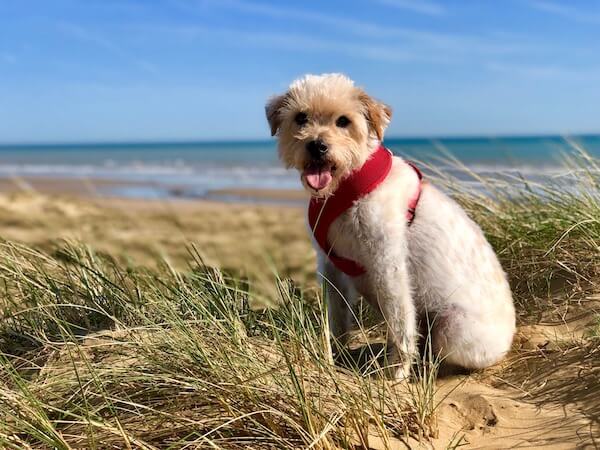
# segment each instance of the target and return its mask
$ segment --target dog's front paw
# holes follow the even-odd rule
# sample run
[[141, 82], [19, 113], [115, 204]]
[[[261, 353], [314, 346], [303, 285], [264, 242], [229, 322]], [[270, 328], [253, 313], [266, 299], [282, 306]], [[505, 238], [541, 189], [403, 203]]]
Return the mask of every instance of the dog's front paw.
[[404, 363], [396, 363], [386, 367], [386, 376], [390, 379], [396, 381], [402, 381], [410, 379], [411, 372], [410, 367], [410, 363], [402, 364]]
[[395, 367], [395, 370], [392, 376], [392, 378], [396, 381], [401, 381], [408, 380], [410, 377], [411, 372], [410, 369], [410, 364], [407, 364], [409, 365], [399, 367]]
[[399, 355], [397, 351], [394, 348], [388, 355], [387, 360], [387, 364], [385, 368], [386, 377], [390, 379], [395, 381], [399, 381], [408, 380], [411, 374], [411, 358], [406, 355]]

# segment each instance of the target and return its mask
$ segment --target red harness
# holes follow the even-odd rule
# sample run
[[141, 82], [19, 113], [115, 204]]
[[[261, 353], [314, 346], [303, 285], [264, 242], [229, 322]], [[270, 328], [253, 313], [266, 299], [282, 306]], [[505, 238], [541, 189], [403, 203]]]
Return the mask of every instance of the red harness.
[[[393, 154], [387, 149], [382, 144], [359, 170], [355, 171], [342, 181], [336, 191], [325, 200], [312, 197], [309, 204], [308, 215], [309, 223], [318, 244], [336, 267], [349, 276], [354, 277], [364, 274], [367, 270], [355, 261], [336, 255], [327, 239], [328, 230], [333, 221], [352, 206], [354, 202], [376, 189], [387, 177], [392, 166]], [[409, 225], [413, 222], [417, 205], [419, 200], [422, 188], [422, 175], [418, 168], [412, 164], [408, 163], [415, 171], [419, 179], [417, 190], [409, 201], [406, 217]]]

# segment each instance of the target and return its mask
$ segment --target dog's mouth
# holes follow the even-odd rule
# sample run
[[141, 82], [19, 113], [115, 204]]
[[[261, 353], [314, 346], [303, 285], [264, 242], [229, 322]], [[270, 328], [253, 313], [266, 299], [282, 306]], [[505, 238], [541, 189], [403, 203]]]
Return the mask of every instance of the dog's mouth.
[[318, 192], [324, 189], [331, 184], [336, 167], [335, 165], [329, 163], [313, 162], [308, 165], [304, 170], [302, 175], [311, 189]]

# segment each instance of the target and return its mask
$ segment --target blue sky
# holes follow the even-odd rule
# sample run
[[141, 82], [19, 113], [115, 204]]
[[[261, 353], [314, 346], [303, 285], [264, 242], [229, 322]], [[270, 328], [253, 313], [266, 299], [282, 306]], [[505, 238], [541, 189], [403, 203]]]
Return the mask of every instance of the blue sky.
[[600, 132], [600, 2], [544, 0], [377, 0], [307, 1], [229, 0], [0, 0], [0, 142], [39, 142], [135, 140], [268, 138], [268, 130], [262, 109], [268, 95], [283, 91], [292, 79], [304, 73], [343, 72], [393, 107], [395, 113], [388, 136], [433, 136]]

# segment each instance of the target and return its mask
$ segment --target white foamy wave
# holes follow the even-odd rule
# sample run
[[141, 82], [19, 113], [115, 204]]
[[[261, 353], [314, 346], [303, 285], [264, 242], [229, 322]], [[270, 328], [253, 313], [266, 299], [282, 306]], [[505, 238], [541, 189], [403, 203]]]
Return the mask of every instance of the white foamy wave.
[[572, 170], [563, 166], [555, 165], [536, 166], [523, 164], [524, 165], [517, 165], [487, 164], [478, 163], [474, 164], [465, 164], [464, 168], [456, 165], [432, 165], [441, 172], [459, 173], [466, 174], [471, 171], [481, 176], [496, 175], [496, 174], [505, 175], [521, 175], [526, 177], [531, 176], [558, 176], [571, 174]]
[[205, 165], [201, 166], [152, 164], [142, 163], [131, 163], [124, 165], [109, 163], [104, 165], [66, 164], [0, 164], [0, 175], [7, 175], [26, 176], [30, 175], [49, 176], [88, 176], [119, 177], [130, 175], [136, 176], [143, 175], [153, 176], [170, 175], [204, 175], [230, 175], [240, 177], [271, 176], [277, 176], [287, 174], [287, 170], [281, 167], [267, 166], [262, 167], [227, 166]]
[[[120, 182], [134, 182], [138, 185], [109, 187], [107, 193], [128, 197], [176, 197], [206, 198], [212, 191], [231, 188], [244, 189], [301, 189], [298, 173], [294, 170], [287, 170], [278, 165], [267, 164], [245, 165], [218, 164], [213, 162], [209, 164], [186, 164], [183, 160], [173, 161], [168, 164], [153, 162], [130, 161], [126, 163], [119, 163], [109, 159], [100, 164], [0, 164], [0, 177], [13, 176], [61, 178], [82, 178], [112, 180]], [[467, 171], [457, 166], [433, 164], [435, 170], [453, 177], [462, 184], [479, 191], [486, 189], [476, 177], [469, 175], [469, 170], [480, 176], [498, 180], [509, 184], [521, 179], [538, 183], [557, 181], [565, 182], [578, 174], [565, 167], [548, 165], [544, 166], [522, 165], [518, 166], [476, 163], [467, 166]], [[422, 165], [427, 174], [427, 165]]]

